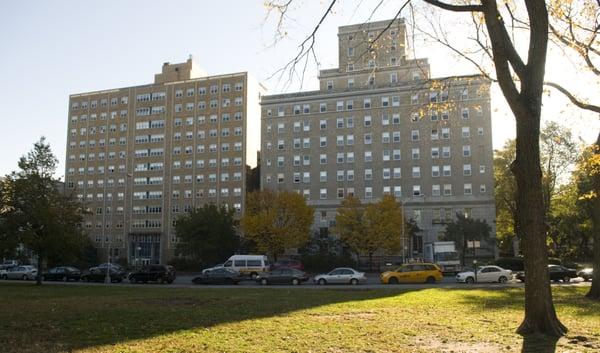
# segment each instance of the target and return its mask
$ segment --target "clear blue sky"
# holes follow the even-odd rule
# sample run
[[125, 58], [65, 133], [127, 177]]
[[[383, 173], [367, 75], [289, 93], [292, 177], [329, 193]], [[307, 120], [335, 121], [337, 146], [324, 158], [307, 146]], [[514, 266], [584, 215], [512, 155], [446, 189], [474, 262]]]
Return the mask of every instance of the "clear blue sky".
[[[312, 28], [329, 1], [297, 0], [297, 7], [291, 10], [292, 20], [287, 22], [288, 38], [271, 47], [275, 26], [273, 21], [263, 22], [267, 12], [262, 0], [176, 1], [4, 1], [0, 3], [0, 117], [2, 124], [0, 143], [0, 176], [15, 170], [18, 157], [27, 152], [40, 136], [46, 136], [61, 163], [56, 176], [63, 176], [67, 128], [68, 94], [150, 83], [164, 61], [177, 62], [185, 60], [192, 53], [199, 65], [210, 74], [248, 71], [268, 87], [271, 94], [280, 92], [276, 81], [265, 81], [267, 77], [280, 67], [296, 53], [296, 46]], [[317, 52], [322, 68], [337, 67], [337, 26], [366, 21], [375, 3], [371, 1], [343, 1], [335, 10], [335, 14], [326, 20], [317, 37]], [[417, 56], [430, 56], [433, 74], [439, 76], [474, 72], [473, 68], [433, 52], [421, 50]], [[494, 117], [494, 147], [500, 147], [505, 139], [514, 135], [514, 121], [508, 117], [501, 97], [494, 96], [493, 101], [499, 112]], [[371, 19], [378, 20], [392, 18], [400, 2], [388, 0]], [[304, 89], [316, 89], [316, 69], [313, 65], [309, 72]]]

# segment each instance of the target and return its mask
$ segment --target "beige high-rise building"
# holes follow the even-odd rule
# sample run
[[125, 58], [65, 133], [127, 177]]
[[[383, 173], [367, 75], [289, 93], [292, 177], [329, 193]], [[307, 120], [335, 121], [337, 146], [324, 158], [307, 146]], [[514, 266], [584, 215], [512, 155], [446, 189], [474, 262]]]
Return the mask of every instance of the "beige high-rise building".
[[[408, 217], [413, 218], [422, 230], [414, 239], [405, 239], [403, 256], [421, 257], [424, 243], [438, 240], [448, 221], [458, 212], [487, 221], [495, 237], [495, 208], [493, 192], [492, 140], [489, 81], [479, 75], [431, 78], [427, 59], [408, 59], [407, 54], [405, 23], [401, 20], [385, 21], [339, 27], [339, 67], [320, 71], [320, 90], [262, 96], [261, 171], [261, 188], [294, 191], [302, 194], [316, 209], [314, 226], [326, 234], [334, 223], [337, 208], [344, 197], [351, 194], [366, 202], [375, 202], [387, 194], [394, 195], [405, 207]], [[495, 252], [495, 239], [486, 244], [474, 243], [478, 256], [493, 256]]]
[[210, 202], [235, 209], [237, 218], [242, 215], [246, 189], [246, 165], [255, 166], [260, 134], [260, 114], [258, 100], [262, 88], [244, 72], [209, 77], [199, 70], [191, 58], [185, 62], [176, 64], [165, 63], [152, 84], [70, 95], [66, 170], [65, 171], [66, 191], [70, 190], [82, 200], [90, 212], [85, 218], [85, 228], [105, 257], [112, 248], [113, 260], [125, 257], [130, 264], [165, 263], [172, 254], [178, 240], [174, 231], [174, 221], [182, 213]]

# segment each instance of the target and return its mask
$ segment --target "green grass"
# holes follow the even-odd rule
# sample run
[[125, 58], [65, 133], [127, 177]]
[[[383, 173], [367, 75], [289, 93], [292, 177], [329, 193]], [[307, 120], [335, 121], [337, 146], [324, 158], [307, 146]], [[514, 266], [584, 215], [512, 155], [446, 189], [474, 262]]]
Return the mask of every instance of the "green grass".
[[523, 289], [484, 290], [472, 289], [443, 289], [403, 290], [398, 287], [387, 289], [308, 289], [260, 288], [252, 289], [162, 288], [158, 286], [130, 287], [74, 286], [15, 284], [0, 284], [0, 351], [7, 352], [291, 352], [419, 352], [463, 351], [494, 352], [532, 351], [546, 344], [552, 352], [555, 344], [556, 351], [589, 352], [600, 350], [600, 303], [587, 300], [582, 296], [588, 288], [564, 287], [554, 289], [555, 302], [559, 316], [570, 330], [568, 335], [557, 342], [530, 340], [526, 342], [514, 332], [522, 318]]

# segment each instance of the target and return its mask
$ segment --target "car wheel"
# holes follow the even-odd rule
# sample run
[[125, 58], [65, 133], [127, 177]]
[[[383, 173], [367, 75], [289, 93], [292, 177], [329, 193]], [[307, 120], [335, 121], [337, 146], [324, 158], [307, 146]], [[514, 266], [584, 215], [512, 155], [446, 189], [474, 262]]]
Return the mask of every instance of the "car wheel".
[[136, 284], [137, 282], [135, 278], [136, 277], [132, 277], [129, 279], [131, 284]]
[[164, 281], [162, 277], [159, 277], [157, 280], [158, 284], [163, 284]]
[[568, 276], [566, 276], [563, 278], [563, 282], [566, 283], [570, 282], [570, 277]]
[[468, 284], [473, 284], [475, 282], [473, 277], [467, 277], [465, 281]]
[[27, 275], [23, 275], [22, 278], [22, 280], [26, 280], [24, 281], [28, 280], [28, 276]]
[[65, 275], [62, 279], [63, 282], [68, 282], [68, 277], [66, 276]]
[[499, 283], [503, 284], [507, 282], [507, 277], [503, 276], [500, 276], [498, 280]]
[[436, 281], [435, 277], [430, 276], [430, 278], [429, 276], [426, 280], [426, 283], [431, 284], [437, 283], [436, 282]]
[[390, 284], [395, 285], [399, 283], [398, 279], [395, 277], [391, 277], [390, 279], [389, 277], [388, 284]]
[[321, 278], [322, 279], [319, 279], [317, 283], [320, 285], [324, 285], [328, 283], [327, 282], [325, 279]]
[[268, 285], [268, 283], [267, 279], [263, 278], [262, 280], [261, 278], [261, 282], [260, 280], [261, 285]]
[[299, 284], [299, 280], [297, 278], [293, 278], [295, 279], [292, 279], [292, 285], [297, 285]]
[[352, 285], [356, 285], [358, 284], [358, 280], [355, 278], [354, 278], [350, 280], [350, 284]]

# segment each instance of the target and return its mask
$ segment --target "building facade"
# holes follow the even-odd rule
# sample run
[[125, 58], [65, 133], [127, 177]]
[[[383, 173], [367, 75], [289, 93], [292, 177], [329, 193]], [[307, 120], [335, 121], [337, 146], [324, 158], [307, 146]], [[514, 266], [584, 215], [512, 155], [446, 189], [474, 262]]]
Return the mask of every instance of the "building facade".
[[105, 257], [110, 252], [114, 258], [126, 258], [129, 264], [165, 263], [173, 253], [177, 240], [174, 228], [176, 218], [182, 213], [210, 202], [235, 209], [237, 217], [243, 214], [246, 186], [246, 165], [255, 166], [260, 134], [260, 116], [258, 101], [261, 88], [245, 73], [211, 76], [203, 75], [191, 58], [185, 62], [176, 64], [165, 63], [152, 84], [71, 95], [69, 101], [69, 115], [65, 178], [66, 191], [74, 193], [83, 203], [90, 213], [85, 217], [85, 229]]
[[[376, 202], [386, 194], [394, 195], [404, 206], [407, 216], [414, 219], [422, 230], [419, 235], [404, 245], [403, 256], [421, 257], [424, 243], [438, 240], [448, 221], [454, 219], [458, 213], [487, 221], [495, 238], [495, 208], [493, 192], [493, 160], [489, 81], [478, 75], [453, 77], [431, 78], [427, 59], [407, 59], [404, 20], [386, 21], [339, 27], [339, 68], [319, 71], [320, 90], [263, 96], [261, 100], [262, 129], [261, 136], [261, 189], [296, 191], [302, 194], [315, 209], [315, 227], [325, 234], [334, 223], [337, 208], [344, 197], [351, 194], [366, 202]], [[473, 243], [478, 256], [494, 256], [496, 239], [486, 244]]]

